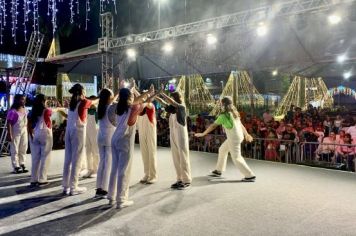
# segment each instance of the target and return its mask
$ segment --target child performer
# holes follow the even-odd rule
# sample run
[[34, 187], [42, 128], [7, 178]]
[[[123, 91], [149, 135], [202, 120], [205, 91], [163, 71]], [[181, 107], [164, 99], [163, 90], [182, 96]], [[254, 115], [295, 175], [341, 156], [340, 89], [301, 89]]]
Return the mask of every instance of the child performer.
[[98, 172], [97, 171], [96, 193], [95, 198], [104, 198], [107, 196], [108, 190], [109, 175], [111, 170], [112, 157], [112, 153], [111, 140], [116, 128], [116, 119], [115, 115], [116, 107], [117, 103], [113, 104], [113, 102], [117, 100], [118, 96], [114, 96], [112, 91], [108, 89], [103, 89], [99, 95], [98, 116], [99, 124], [99, 128], [97, 140], [99, 151], [100, 158]]
[[65, 109], [55, 108], [49, 109], [46, 105], [47, 101], [44, 94], [39, 94], [35, 97], [32, 109], [29, 116], [28, 128], [28, 132], [30, 137], [30, 143], [32, 160], [31, 177], [31, 187], [43, 186], [48, 184], [47, 179], [47, 172], [50, 160], [50, 154], [52, 150], [53, 142], [52, 125], [51, 118], [52, 112], [61, 111], [65, 111]]
[[133, 93], [127, 88], [121, 88], [119, 94], [119, 99], [116, 110], [117, 120], [117, 126], [112, 138], [112, 166], [109, 185], [109, 194], [108, 192], [109, 205], [114, 205], [117, 201], [117, 208], [119, 209], [133, 205], [133, 201], [128, 200], [131, 165], [133, 157], [135, 133], [136, 131], [136, 123], [139, 113], [142, 112], [143, 107], [142, 103], [154, 90], [152, 86], [149, 91], [136, 98], [135, 98]]
[[157, 167], [157, 123], [156, 118], [155, 107], [151, 100], [152, 99], [147, 99], [145, 107], [138, 117], [137, 126], [139, 133], [139, 141], [142, 157], [144, 168], [144, 177], [140, 181], [140, 183], [145, 184], [154, 184], [157, 180], [157, 175], [156, 171]]
[[98, 103], [98, 99], [96, 100], [89, 100], [85, 98], [85, 91], [81, 84], [75, 84], [69, 91], [72, 95], [69, 107], [67, 122], [66, 132], [65, 137], [65, 158], [63, 172], [63, 193], [64, 195], [68, 194], [68, 189], [70, 195], [80, 194], [86, 191], [86, 187], [78, 187], [79, 172], [81, 167], [81, 162], [83, 158], [85, 158], [86, 125], [87, 123], [87, 111], [92, 105], [96, 105]]
[[244, 181], [254, 181], [256, 178], [255, 174], [249, 168], [241, 154], [241, 144], [244, 138], [249, 142], [253, 140], [252, 136], [249, 135], [240, 120], [239, 115], [236, 109], [233, 105], [231, 97], [225, 97], [221, 100], [222, 108], [222, 113], [218, 117], [216, 121], [211, 125], [202, 133], [196, 133], [195, 136], [198, 137], [203, 137], [212, 131], [220, 125], [222, 125], [225, 129], [226, 134], [227, 138], [224, 143], [220, 146], [219, 151], [219, 155], [217, 164], [216, 169], [212, 173], [220, 177], [223, 170], [224, 172], [226, 168], [227, 157], [229, 152], [234, 163], [242, 173], [244, 176]]
[[27, 114], [25, 106], [26, 97], [24, 95], [16, 94], [14, 98], [14, 101], [10, 109], [7, 114], [7, 125], [8, 133], [10, 141], [10, 149], [12, 165], [14, 169], [14, 173], [18, 174], [21, 173], [27, 173], [28, 171], [25, 166], [26, 158], [26, 153], [28, 146], [27, 120]]
[[170, 142], [174, 165], [176, 170], [177, 178], [176, 183], [172, 184], [171, 187], [173, 189], [183, 190], [190, 187], [192, 181], [191, 174], [189, 154], [189, 141], [188, 136], [186, 108], [183, 103], [183, 100], [179, 92], [174, 92], [171, 94], [172, 98], [168, 96], [164, 92], [160, 93], [164, 100], [157, 98], [156, 99], [166, 106], [166, 111], [171, 114], [169, 118], [170, 138]]

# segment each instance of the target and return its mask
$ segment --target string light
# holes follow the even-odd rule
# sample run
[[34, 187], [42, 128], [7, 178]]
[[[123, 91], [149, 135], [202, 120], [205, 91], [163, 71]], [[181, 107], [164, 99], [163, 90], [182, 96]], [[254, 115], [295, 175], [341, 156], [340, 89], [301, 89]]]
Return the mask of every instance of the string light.
[[[40, 24], [39, 18], [45, 14], [51, 20], [53, 36], [58, 28], [57, 16], [59, 9], [63, 9], [62, 5], [67, 2], [70, 12], [70, 16], [69, 20], [72, 25], [76, 19], [76, 15], [80, 15], [80, 6], [81, 0], [0, 0], [0, 44], [3, 44], [4, 36], [7, 27], [6, 22], [9, 21], [9, 27], [14, 44], [17, 44], [17, 39], [19, 27], [18, 26], [19, 14], [21, 14], [21, 28], [23, 31], [23, 40], [28, 42], [29, 31], [33, 31], [39, 33]], [[102, 13], [106, 10], [108, 5], [112, 5], [116, 15], [117, 13], [117, 5], [116, 0], [100, 0], [100, 13]], [[91, 9], [90, 0], [85, 0], [85, 30], [88, 30], [88, 23], [90, 20], [89, 16]], [[44, 9], [38, 5], [41, 1], [47, 3]], [[29, 24], [32, 24], [31, 30], [29, 30]], [[7, 13], [9, 13], [9, 20], [8, 17]]]

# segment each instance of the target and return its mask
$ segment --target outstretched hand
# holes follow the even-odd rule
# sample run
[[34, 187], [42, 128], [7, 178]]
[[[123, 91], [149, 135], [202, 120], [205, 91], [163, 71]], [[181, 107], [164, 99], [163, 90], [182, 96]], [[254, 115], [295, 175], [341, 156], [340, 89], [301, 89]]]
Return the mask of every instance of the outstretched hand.
[[248, 133], [245, 137], [245, 140], [248, 142], [252, 142], [253, 141], [253, 137], [249, 134]]
[[194, 136], [198, 138], [201, 138], [205, 136], [204, 133], [195, 133]]

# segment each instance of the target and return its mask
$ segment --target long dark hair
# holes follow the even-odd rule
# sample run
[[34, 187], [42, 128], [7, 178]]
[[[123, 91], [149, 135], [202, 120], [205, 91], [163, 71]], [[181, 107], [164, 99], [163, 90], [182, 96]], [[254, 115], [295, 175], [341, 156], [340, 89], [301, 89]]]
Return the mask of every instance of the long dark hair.
[[171, 95], [174, 100], [175, 101], [180, 104], [184, 103], [183, 102], [182, 96], [180, 92], [178, 91], [174, 91], [176, 92], [172, 92]]
[[106, 108], [109, 102], [111, 97], [114, 94], [108, 89], [102, 89], [99, 95], [99, 102], [97, 111], [98, 113], [98, 120], [100, 120], [104, 117], [106, 112]]
[[46, 100], [45, 95], [41, 94], [37, 94], [33, 102], [32, 110], [31, 112], [30, 119], [33, 124], [36, 124], [38, 119], [42, 114], [45, 108], [45, 102]]
[[120, 116], [127, 112], [128, 112], [129, 108], [128, 100], [131, 94], [131, 92], [130, 90], [126, 88], [121, 88], [119, 94], [119, 100], [117, 105], [116, 114]]
[[11, 108], [11, 109], [15, 109], [17, 110], [21, 107], [23, 107], [22, 103], [21, 105], [20, 103], [20, 99], [26, 96], [22, 95], [23, 94], [17, 94], [14, 96], [14, 100], [12, 105]]
[[73, 85], [73, 86], [69, 91], [72, 95], [69, 107], [70, 107], [70, 110], [73, 111], [75, 110], [77, 105], [81, 100], [81, 96], [83, 95], [84, 91], [84, 90], [83, 86], [77, 83], [78, 84]]
[[222, 106], [222, 113], [230, 113], [230, 111], [233, 115], [233, 116], [235, 119], [239, 117], [239, 114], [237, 110], [233, 104], [232, 98], [227, 96], [225, 97], [221, 100]]

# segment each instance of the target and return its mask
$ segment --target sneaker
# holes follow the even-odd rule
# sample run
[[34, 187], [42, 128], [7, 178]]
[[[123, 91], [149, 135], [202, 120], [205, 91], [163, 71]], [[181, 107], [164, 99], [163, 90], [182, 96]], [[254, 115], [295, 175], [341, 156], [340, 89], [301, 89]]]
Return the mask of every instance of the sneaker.
[[91, 178], [92, 172], [93, 171], [88, 170], [84, 171], [83, 171], [79, 174], [82, 175], [83, 178]]
[[242, 181], [250, 182], [254, 182], [256, 180], [256, 176], [251, 176], [253, 177], [245, 177]]
[[85, 187], [78, 187], [74, 189], [71, 189], [70, 191], [70, 195], [72, 196], [82, 194], [86, 192], [87, 190], [87, 188]]
[[222, 172], [217, 170], [215, 170], [211, 172], [213, 176], [220, 177], [222, 174]]
[[22, 173], [27, 173], [28, 171], [23, 163], [22, 165], [20, 165], [22, 169]]
[[158, 181], [155, 179], [150, 179], [152, 180], [147, 180], [145, 184], [149, 185], [152, 184], [156, 183]]
[[18, 174], [23, 173], [23, 172], [20, 167], [16, 167], [15, 166], [14, 171], [13, 173]]
[[189, 183], [181, 183], [178, 187], [177, 189], [180, 190], [184, 190], [188, 188], [190, 188], [191, 184]]
[[79, 174], [79, 178], [80, 177], [84, 178], [84, 176], [87, 176], [89, 172], [87, 169], [83, 169], [85, 170], [81, 170]]
[[29, 187], [32, 188], [34, 188], [38, 186], [40, 184], [37, 182], [31, 182]]
[[177, 181], [177, 182], [171, 185], [172, 190], [173, 189], [177, 189], [183, 182], [181, 181]]
[[70, 189], [68, 188], [64, 188], [62, 192], [62, 195], [65, 196], [69, 195], [70, 193]]
[[96, 199], [103, 199], [107, 198], [107, 196], [108, 192], [100, 188], [99, 187], [96, 191], [96, 193], [94, 197]]
[[131, 206], [134, 204], [134, 201], [129, 200], [122, 202], [118, 203], [117, 208], [118, 209], [120, 209]]
[[141, 184], [146, 184], [148, 180], [148, 178], [147, 177], [143, 177], [140, 181]]
[[96, 175], [98, 174], [94, 173], [92, 174], [91, 174], [89, 178], [96, 178], [98, 176]]
[[43, 182], [38, 182], [38, 186], [41, 187], [49, 185], [49, 182], [47, 181]]

